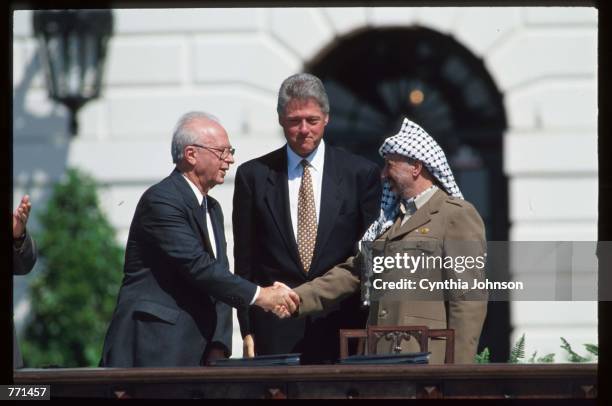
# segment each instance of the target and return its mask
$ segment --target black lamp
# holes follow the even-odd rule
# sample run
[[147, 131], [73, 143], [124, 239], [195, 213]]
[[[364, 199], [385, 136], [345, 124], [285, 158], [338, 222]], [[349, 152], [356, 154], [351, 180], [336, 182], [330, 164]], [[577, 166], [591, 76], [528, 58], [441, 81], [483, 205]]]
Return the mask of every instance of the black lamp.
[[76, 117], [77, 111], [87, 102], [98, 97], [100, 93], [107, 43], [112, 33], [113, 25], [112, 10], [40, 10], [33, 12], [33, 22], [34, 32], [39, 43], [39, 47], [48, 87], [49, 97], [65, 105], [70, 111], [71, 117], [70, 128], [72, 136], [76, 135], [78, 127]]

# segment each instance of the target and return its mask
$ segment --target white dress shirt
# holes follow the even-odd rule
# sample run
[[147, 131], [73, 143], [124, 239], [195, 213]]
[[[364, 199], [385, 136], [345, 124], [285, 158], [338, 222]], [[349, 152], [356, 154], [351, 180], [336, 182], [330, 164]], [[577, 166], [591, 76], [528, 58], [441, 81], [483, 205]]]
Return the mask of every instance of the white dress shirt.
[[288, 183], [289, 201], [292, 225], [296, 241], [297, 241], [298, 211], [298, 199], [301, 182], [304, 169], [300, 162], [305, 159], [311, 164], [309, 169], [311, 174], [317, 220], [317, 224], [320, 214], [320, 209], [322, 182], [324, 166], [325, 144], [322, 139], [320, 144], [311, 154], [304, 158], [295, 153], [287, 143], [286, 147], [287, 153], [287, 165]]
[[[212, 225], [210, 214], [206, 205], [206, 218], [207, 230], [213, 252], [214, 257], [217, 258], [217, 252], [216, 239]], [[187, 181], [188, 185], [190, 186], [194, 193], [197, 199], [200, 206], [202, 205], [202, 201], [206, 198], [204, 196], [193, 182], [183, 174], [183, 176]], [[259, 295], [260, 289], [258, 285], [257, 289], [250, 303], [251, 306], [255, 301]]]
[[404, 214], [401, 223], [402, 227], [414, 213], [429, 201], [429, 200], [438, 189], [437, 185], [433, 185], [428, 188], [416, 196], [400, 203], [400, 213]]

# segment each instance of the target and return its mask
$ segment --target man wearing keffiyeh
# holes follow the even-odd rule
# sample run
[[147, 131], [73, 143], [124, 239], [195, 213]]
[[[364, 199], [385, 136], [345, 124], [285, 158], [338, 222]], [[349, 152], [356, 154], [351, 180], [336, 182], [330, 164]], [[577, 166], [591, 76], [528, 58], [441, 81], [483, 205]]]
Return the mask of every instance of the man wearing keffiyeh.
[[[483, 256], [486, 250], [486, 241], [483, 221], [473, 205], [463, 199], [443, 151], [434, 139], [418, 125], [405, 118], [401, 128], [397, 135], [386, 139], [378, 151], [385, 161], [382, 175], [384, 182], [379, 217], [369, 227], [360, 242], [384, 241], [384, 255], [389, 258], [406, 251], [408, 246], [421, 247], [410, 254], [447, 257], [468, 256]], [[462, 300], [461, 292], [436, 301], [415, 300], [410, 291], [406, 291], [400, 300], [384, 296], [370, 306], [368, 325], [424, 325], [432, 329], [453, 329], [455, 333], [455, 363], [469, 363], [473, 362], [486, 313], [486, 293], [481, 293], [478, 300]], [[300, 297], [299, 316], [311, 314], [323, 310], [335, 301], [361, 288], [358, 269], [361, 258], [358, 254], [319, 277], [294, 289]], [[430, 340], [429, 348], [431, 352], [430, 363], [444, 363], [444, 340]], [[401, 342], [402, 352], [420, 351], [415, 340]], [[392, 351], [391, 344], [380, 340], [377, 347], [377, 353]], [[443, 278], [458, 278], [451, 268]]]

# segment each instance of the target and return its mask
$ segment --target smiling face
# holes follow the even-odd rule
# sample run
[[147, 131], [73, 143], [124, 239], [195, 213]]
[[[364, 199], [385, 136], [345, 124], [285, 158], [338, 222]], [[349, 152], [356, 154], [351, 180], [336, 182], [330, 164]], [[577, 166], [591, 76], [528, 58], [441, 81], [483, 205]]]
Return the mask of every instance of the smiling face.
[[294, 152], [302, 157], [306, 157], [317, 148], [324, 134], [324, 129], [328, 122], [329, 116], [322, 112], [321, 108], [317, 102], [312, 99], [303, 100], [299, 99], [292, 99], [286, 106], [284, 114], [279, 117], [279, 122], [283, 129], [285, 137], [289, 145]]
[[391, 186], [393, 192], [405, 199], [412, 198], [418, 195], [431, 186], [435, 182], [434, 178], [429, 172], [422, 162], [418, 160], [410, 160], [403, 156], [398, 154], [386, 154], [384, 158], [385, 164], [381, 175], [383, 179], [387, 179]]
[[395, 154], [389, 154], [385, 156], [385, 164], [383, 168], [382, 175], [383, 179], [387, 179], [391, 186], [392, 191], [398, 195], [407, 198], [413, 197], [415, 194], [415, 189], [416, 181], [420, 172], [420, 168], [418, 164], [409, 163], [403, 156]]

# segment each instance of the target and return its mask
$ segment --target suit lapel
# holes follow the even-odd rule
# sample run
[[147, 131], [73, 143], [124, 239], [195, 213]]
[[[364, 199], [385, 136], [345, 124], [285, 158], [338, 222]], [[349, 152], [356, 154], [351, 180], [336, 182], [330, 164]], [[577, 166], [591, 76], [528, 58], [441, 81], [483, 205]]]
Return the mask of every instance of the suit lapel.
[[[209, 196], [207, 199], [210, 216], [210, 218], [216, 244], [216, 257], [219, 258], [222, 254], [221, 249], [223, 246], [224, 238], [224, 234], [222, 230], [223, 226], [221, 223], [219, 209], [220, 207], [217, 201]], [[208, 242], [210, 243], [210, 237]]]
[[208, 231], [205, 225], [203, 216], [203, 212], [198, 205], [192, 209], [192, 214], [195, 219], [198, 226], [200, 232], [203, 237], [203, 240], [207, 249], [211, 249], [209, 240], [207, 237]]
[[268, 174], [265, 200], [271, 215], [285, 243], [287, 250], [299, 269], [302, 267], [295, 238], [292, 227], [289, 203], [287, 168], [287, 160], [285, 146], [277, 151], [276, 159], [274, 165], [272, 165]]
[[446, 196], [446, 195], [438, 189], [431, 198], [408, 219], [405, 224], [398, 227], [395, 223], [387, 236], [387, 240], [391, 240], [400, 238], [417, 228], [427, 223], [431, 220], [431, 215], [438, 211]]
[[331, 146], [326, 145], [324, 161], [324, 168], [322, 180], [320, 210], [318, 221], [316, 242], [310, 269], [315, 271], [319, 259], [329, 238], [341, 207], [342, 203], [341, 187], [342, 179], [336, 167], [333, 150]]
[[179, 171], [175, 169], [172, 173], [171, 176], [178, 189], [182, 195], [184, 200], [191, 211], [191, 215], [193, 216], [198, 227], [207, 252], [213, 253], [212, 252], [208, 236], [208, 231], [205, 225], [202, 211], [195, 195], [188, 184], [187, 181]]

